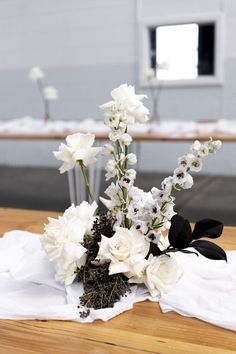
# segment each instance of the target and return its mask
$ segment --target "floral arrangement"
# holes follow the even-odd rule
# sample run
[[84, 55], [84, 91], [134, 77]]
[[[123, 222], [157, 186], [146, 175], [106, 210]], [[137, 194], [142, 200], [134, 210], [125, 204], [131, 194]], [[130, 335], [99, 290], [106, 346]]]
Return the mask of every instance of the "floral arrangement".
[[[199, 239], [203, 237], [215, 238], [221, 235], [223, 227], [222, 223], [209, 219], [199, 220], [192, 231], [189, 221], [174, 212], [174, 192], [193, 187], [193, 179], [190, 173], [200, 171], [202, 167], [202, 159], [209, 154], [216, 153], [221, 147], [221, 142], [210, 140], [204, 143], [197, 141], [191, 146], [191, 152], [179, 158], [177, 167], [172, 175], [164, 179], [160, 189], [153, 187], [149, 192], [145, 192], [134, 185], [136, 172], [132, 167], [136, 162], [136, 156], [128, 151], [133, 138], [128, 133], [128, 126], [136, 122], [145, 123], [148, 119], [148, 111], [142, 102], [145, 96], [135, 94], [134, 87], [124, 84], [110, 92], [113, 100], [100, 106], [104, 113], [105, 123], [110, 129], [109, 138], [111, 142], [102, 147], [93, 147], [95, 135], [78, 133], [66, 137], [66, 144], [61, 144], [58, 151], [54, 153], [55, 157], [63, 162], [59, 172], [64, 173], [79, 164], [84, 178], [90, 203], [84, 201], [78, 206], [72, 205], [57, 219], [49, 218], [42, 241], [43, 247], [51, 261], [55, 263], [55, 279], [66, 285], [76, 281], [83, 283], [84, 292], [78, 301], [85, 308], [80, 317], [86, 317], [92, 307], [96, 309], [111, 307], [135, 285], [141, 286], [153, 297], [159, 297], [171, 290], [181, 277], [183, 271], [179, 257], [181, 253], [200, 254], [211, 259], [227, 260], [224, 250], [210, 241]], [[94, 201], [87, 174], [87, 167], [95, 162], [98, 154], [108, 155], [109, 159], [105, 167], [107, 181], [113, 180], [105, 192], [107, 199], [100, 197], [101, 201], [109, 211], [101, 214], [96, 201]]]
[[44, 121], [47, 122], [50, 118], [50, 101], [53, 100], [57, 100], [58, 98], [58, 91], [55, 87], [51, 86], [44, 86], [43, 83], [43, 79], [45, 75], [41, 68], [39, 67], [32, 67], [29, 73], [29, 77], [32, 81], [36, 82], [44, 105]]

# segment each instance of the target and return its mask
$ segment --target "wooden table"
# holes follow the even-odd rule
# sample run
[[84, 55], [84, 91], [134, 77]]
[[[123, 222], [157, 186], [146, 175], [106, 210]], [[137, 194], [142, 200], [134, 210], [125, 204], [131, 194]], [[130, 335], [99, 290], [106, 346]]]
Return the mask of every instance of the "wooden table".
[[[72, 322], [56, 321], [20, 321], [4, 320], [0, 321], [0, 354], [17, 354], [44, 353], [59, 354], [63, 353], [70, 354], [115, 354], [120, 353], [124, 354], [159, 353], [177, 353], [181, 354], [198, 353], [205, 354], [212, 353], [216, 354], [235, 353], [236, 347], [236, 336], [234, 332], [211, 325], [196, 319], [184, 317], [172, 312], [164, 314], [160, 311], [158, 303], [145, 302], [135, 304], [134, 309], [122, 314], [107, 322], [97, 321], [91, 324], [81, 324]], [[48, 216], [55, 217], [59, 213], [0, 208], [0, 235], [9, 230], [20, 229], [41, 233]], [[222, 238], [216, 242], [227, 250], [236, 249], [236, 227], [226, 227]]]
[[[159, 141], [166, 142], [164, 141], [173, 142], [192, 142], [195, 140], [205, 141], [209, 140], [209, 135], [215, 140], [220, 140], [224, 142], [236, 142], [236, 134], [231, 134], [209, 133], [205, 134], [195, 133], [191, 135], [187, 136], [183, 134], [175, 135], [163, 134], [153, 133], [149, 133], [137, 134], [132, 134], [132, 138], [136, 141], [151, 141], [155, 142]], [[70, 132], [66, 132], [64, 133], [34, 133], [30, 134], [16, 133], [0, 133], [0, 139], [7, 140], [64, 140], [68, 134], [73, 134]], [[108, 134], [104, 133], [95, 134], [97, 140], [108, 140]]]

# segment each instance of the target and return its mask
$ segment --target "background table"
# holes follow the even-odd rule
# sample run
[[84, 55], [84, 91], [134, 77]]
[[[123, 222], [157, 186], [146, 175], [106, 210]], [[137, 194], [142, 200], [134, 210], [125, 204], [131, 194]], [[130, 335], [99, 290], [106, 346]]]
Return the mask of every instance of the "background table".
[[[141, 303], [135, 304], [134, 309], [124, 313], [105, 323], [100, 321], [90, 324], [84, 324], [61, 321], [20, 321], [0, 320], [0, 353], [5, 354], [54, 353], [81, 354], [113, 354], [170, 353], [187, 354], [192, 353], [213, 354], [235, 353], [236, 345], [236, 337], [235, 333], [206, 323], [196, 319], [184, 317], [172, 312], [164, 314], [160, 312], [159, 304], [146, 301]], [[39, 233], [43, 232], [43, 224], [47, 222], [47, 216], [56, 217], [59, 213], [0, 208], [0, 235], [9, 230], [19, 229]], [[216, 242], [227, 250], [236, 249], [236, 228], [226, 226], [223, 237]]]
[[[210, 135], [215, 140], [221, 140], [224, 142], [236, 142], [236, 134], [223, 134], [213, 133], [199, 134], [195, 133], [188, 136], [180, 133], [176, 132], [176, 135], [173, 135], [153, 133], [149, 133], [139, 134], [132, 134], [132, 138], [136, 141], [144, 142], [146, 141], [159, 142], [157, 141], [180, 142], [191, 142], [195, 140], [205, 141], [208, 140]], [[27, 134], [17, 133], [0, 133], [0, 139], [7, 140], [64, 140], [70, 132], [66, 132], [64, 133], [31, 133]], [[108, 135], [105, 133], [95, 133], [96, 137], [96, 140], [108, 140]]]

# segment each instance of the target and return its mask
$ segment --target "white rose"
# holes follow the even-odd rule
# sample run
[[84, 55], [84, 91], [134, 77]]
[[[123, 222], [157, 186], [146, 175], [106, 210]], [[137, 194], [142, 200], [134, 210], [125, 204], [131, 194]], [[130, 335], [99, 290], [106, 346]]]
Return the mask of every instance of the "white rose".
[[32, 81], [36, 81], [43, 78], [44, 76], [44, 74], [40, 67], [35, 67], [31, 68], [31, 69], [29, 73], [29, 77]]
[[98, 207], [97, 203], [95, 201], [91, 204], [90, 205], [87, 201], [83, 201], [80, 205], [76, 206], [76, 207], [73, 205], [64, 212], [64, 217], [70, 222], [75, 222], [79, 220], [83, 225], [83, 226], [86, 230], [85, 233], [90, 233], [94, 222], [96, 217], [94, 215]]
[[55, 277], [56, 281], [57, 281], [63, 284], [68, 285], [72, 284], [76, 276], [77, 265], [76, 262], [71, 263], [68, 267], [68, 265], [65, 266], [63, 262], [59, 263], [58, 263], [56, 267], [56, 272]]
[[56, 281], [57, 281], [63, 284], [68, 285], [72, 284], [74, 280], [76, 277], [76, 270], [80, 268], [81, 266], [85, 265], [86, 261], [86, 254], [84, 254], [80, 259], [79, 261], [72, 262], [72, 263], [68, 265], [69, 264], [64, 263], [63, 260], [57, 263], [56, 266], [56, 272], [55, 277]]
[[63, 258], [69, 263], [78, 259], [87, 251], [81, 244], [83, 240], [86, 230], [86, 224], [82, 221], [78, 219], [73, 219], [64, 215], [58, 218], [59, 219], [49, 218], [49, 221], [47, 225], [45, 225], [44, 237], [42, 239], [42, 245], [50, 260], [53, 260]]
[[164, 255], [157, 257], [150, 255], [148, 259], [149, 264], [146, 268], [144, 282], [150, 292], [151, 296], [155, 297], [169, 292], [173, 288], [180, 278], [183, 272], [182, 269], [176, 260], [175, 257], [171, 257]]
[[92, 164], [96, 161], [96, 156], [102, 149], [97, 147], [92, 147], [95, 139], [95, 135], [87, 133], [87, 134], [78, 133], [70, 135], [66, 138], [67, 145], [61, 144], [58, 151], [54, 152], [54, 156], [59, 160], [63, 161], [63, 165], [60, 168], [60, 174], [73, 168], [77, 161], [82, 161], [85, 166]]
[[43, 89], [43, 95], [46, 100], [54, 100], [58, 99], [58, 92], [56, 88], [52, 86], [48, 86]]
[[102, 237], [97, 258], [102, 261], [110, 261], [109, 270], [109, 274], [126, 273], [133, 276], [137, 275], [137, 272], [141, 272], [143, 267], [146, 263], [145, 256], [147, 255], [149, 248], [149, 242], [144, 238], [142, 234], [138, 232], [134, 227], [129, 230], [125, 228], [117, 227], [114, 235], [110, 238], [103, 236]]

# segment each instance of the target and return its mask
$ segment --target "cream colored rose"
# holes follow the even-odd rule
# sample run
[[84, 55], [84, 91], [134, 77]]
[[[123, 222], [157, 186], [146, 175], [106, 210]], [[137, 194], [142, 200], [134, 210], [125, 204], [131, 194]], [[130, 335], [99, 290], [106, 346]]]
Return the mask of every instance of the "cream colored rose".
[[144, 282], [148, 289], [151, 295], [154, 297], [168, 293], [174, 286], [180, 278], [183, 272], [182, 269], [174, 256], [169, 257], [169, 256], [164, 255], [157, 257], [150, 255], [148, 259], [149, 264], [146, 269], [145, 273]]
[[129, 277], [139, 275], [136, 273], [141, 273], [143, 269], [147, 262], [145, 259], [149, 249], [149, 245], [148, 241], [144, 238], [142, 234], [138, 232], [134, 227], [129, 230], [125, 228], [117, 227], [116, 229], [116, 233], [110, 238], [103, 236], [102, 237], [98, 254], [97, 259], [101, 261], [110, 261], [109, 270], [109, 274], [126, 273]]

